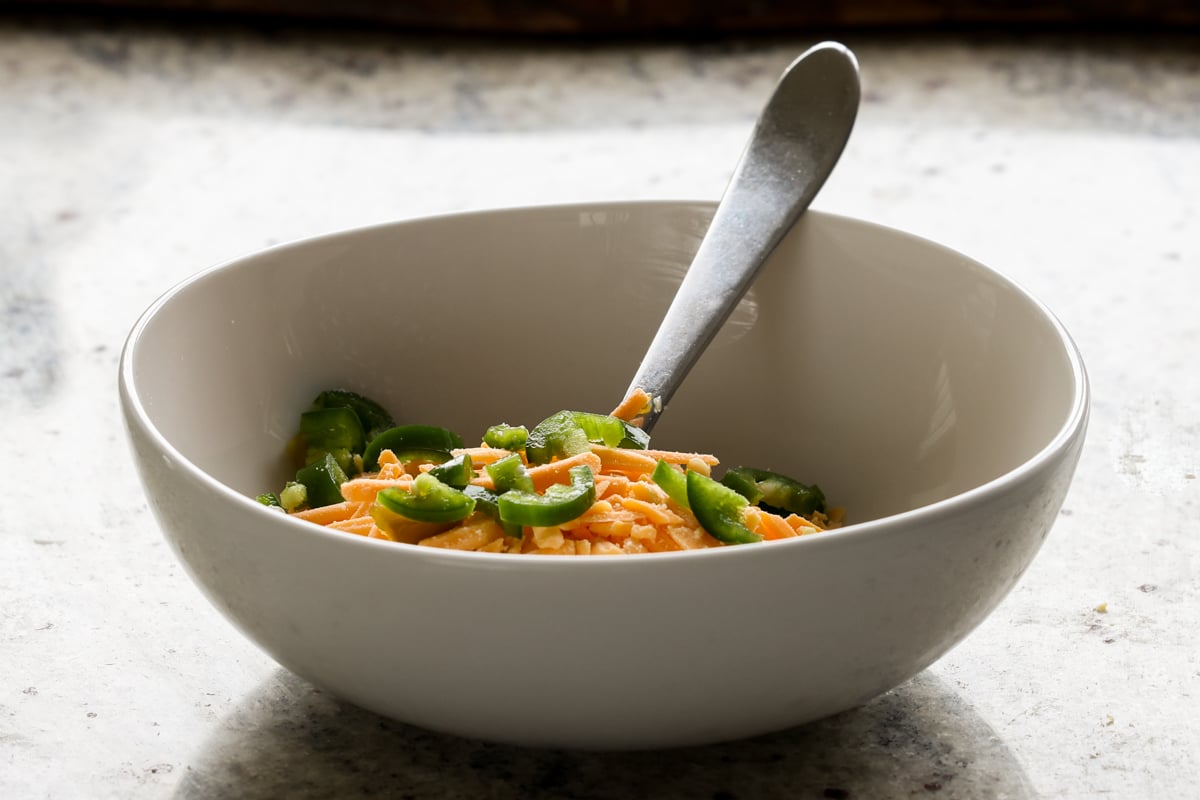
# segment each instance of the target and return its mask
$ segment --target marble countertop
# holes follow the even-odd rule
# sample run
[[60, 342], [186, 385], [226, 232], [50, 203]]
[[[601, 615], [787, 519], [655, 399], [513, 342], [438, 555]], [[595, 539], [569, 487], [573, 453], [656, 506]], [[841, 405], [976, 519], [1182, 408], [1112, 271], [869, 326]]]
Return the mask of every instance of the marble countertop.
[[1190, 797], [1200, 782], [1200, 368], [1200, 38], [1180, 36], [844, 34], [863, 66], [866, 100], [842, 164], [814, 205], [924, 234], [995, 266], [1045, 300], [1075, 336], [1089, 369], [1095, 399], [1089, 440], [1061, 517], [1034, 565], [995, 613], [960, 646], [914, 680], [850, 713], [756, 740], [661, 753], [589, 754], [523, 750], [426, 733], [340, 703], [285, 672], [233, 630], [189, 582], [160, 537], [132, 468], [117, 410], [116, 369], [122, 341], [137, 316], [160, 292], [199, 269], [268, 244], [367, 223], [469, 208], [582, 200], [718, 197], [757, 111], [779, 72], [810, 38], [619, 43], [456, 40], [373, 32], [106, 23], [46, 18], [0, 20], [0, 388], [7, 487], [33, 486], [25, 502], [10, 494], [0, 531], [0, 798], [387, 797], [410, 798], [865, 798], [926, 796], [944, 798]]

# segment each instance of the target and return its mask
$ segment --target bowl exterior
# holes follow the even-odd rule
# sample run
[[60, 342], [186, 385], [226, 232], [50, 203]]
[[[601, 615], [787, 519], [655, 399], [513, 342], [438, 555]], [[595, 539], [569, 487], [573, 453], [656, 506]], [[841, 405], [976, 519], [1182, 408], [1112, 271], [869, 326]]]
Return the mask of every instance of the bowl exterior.
[[[1057, 434], [1014, 469], [926, 507], [883, 516], [837, 532], [783, 542], [703, 552], [609, 558], [520, 557], [439, 551], [360, 538], [316, 528], [263, 507], [245, 495], [256, 473], [216, 480], [205, 468], [228, 456], [185, 457], [172, 440], [200, 421], [195, 413], [173, 415], [161, 375], [189, 339], [190, 323], [181, 324], [168, 343], [141, 341], [165, 309], [160, 302], [134, 330], [121, 360], [120, 391], [127, 432], [150, 505], [178, 558], [217, 609], [280, 664], [350, 702], [404, 722], [460, 735], [525, 745], [597, 749], [641, 749], [716, 742], [774, 731], [851, 708], [912, 677], [960, 641], [991, 612], [1027, 568], [1055, 520], [1074, 471], [1086, 429], [1087, 390], [1076, 352], [1062, 333], [1065, 362], [1076, 365], [1074, 405]], [[679, 213], [688, 234], [665, 262], [685, 262], [712, 207], [689, 206]], [[816, 214], [809, 242], [832, 230], [834, 239], [855, 239], [856, 228]], [[964, 378], [955, 388], [952, 372], [928, 404], [945, 410], [948, 387], [965, 397]], [[200, 366], [220, 369], [239, 341], [232, 337]], [[705, 415], [680, 407], [666, 426], [696, 418], [689, 431], [701, 432]], [[740, 358], [737, 347], [716, 342], [708, 364]], [[311, 247], [344, 255], [354, 234]], [[701, 366], [693, 382], [701, 395], [719, 380]], [[754, 324], [734, 317], [734, 327], [756, 348]], [[262, 407], [239, 429], [233, 439], [254, 433]], [[250, 272], [272, 259], [251, 258], [232, 267]], [[642, 207], [630, 204], [605, 215], [638, 217]], [[880, 248], [899, 237], [875, 231]], [[252, 382], [257, 375], [249, 368], [235, 379]], [[272, 386], [280, 382], [275, 374], [257, 378]], [[620, 238], [598, 241], [619, 250]], [[265, 448], [257, 438], [243, 453]], [[769, 288], [786, 279], [767, 276]]]

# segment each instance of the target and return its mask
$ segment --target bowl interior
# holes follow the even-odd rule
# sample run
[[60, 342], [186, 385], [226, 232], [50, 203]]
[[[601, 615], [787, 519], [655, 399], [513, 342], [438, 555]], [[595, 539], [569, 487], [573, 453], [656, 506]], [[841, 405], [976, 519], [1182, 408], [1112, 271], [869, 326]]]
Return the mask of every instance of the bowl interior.
[[[170, 292], [144, 319], [128, 358], [137, 395], [151, 422], [181, 455], [239, 493], [278, 489], [288, 472], [282, 453], [301, 412], [322, 388], [343, 387], [375, 397], [402, 421], [445, 425], [471, 441], [496, 421], [530, 425], [562, 407], [607, 412], [619, 401], [705, 230], [711, 204], [644, 203], [588, 205], [473, 213], [385, 225], [276, 248], [205, 273]], [[1082, 374], [1068, 339], [1041, 306], [1007, 280], [962, 255], [905, 233], [811, 211], [782, 243], [742, 303], [681, 388], [655, 432], [655, 446], [715, 453], [727, 467], [746, 463], [821, 484], [831, 502], [848, 507], [852, 523], [899, 513], [967, 491], [1022, 465], [1062, 431], [1078, 401]]]

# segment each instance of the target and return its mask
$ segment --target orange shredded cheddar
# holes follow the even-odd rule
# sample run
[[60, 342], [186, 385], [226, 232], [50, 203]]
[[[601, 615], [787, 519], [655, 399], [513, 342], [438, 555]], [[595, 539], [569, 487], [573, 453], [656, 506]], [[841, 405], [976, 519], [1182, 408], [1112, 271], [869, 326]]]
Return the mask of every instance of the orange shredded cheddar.
[[458, 448], [451, 451], [452, 455], [468, 455], [471, 457], [473, 464], [482, 465], [493, 463], [512, 454], [511, 451], [499, 448], [494, 448], [486, 446], [466, 448]]
[[610, 415], [628, 422], [632, 422], [650, 411], [652, 402], [652, 397], [641, 388], [635, 388]]
[[645, 455], [645, 451], [609, 447], [601, 445], [591, 445], [591, 452], [599, 457], [602, 470], [621, 473], [633, 477], [651, 473], [658, 462], [655, 458]]
[[764, 539], [771, 540], [789, 538], [798, 535], [796, 530], [781, 518], [776, 515], [752, 506], [745, 510], [745, 518], [747, 525], [752, 531], [761, 535]]
[[[499, 524], [494, 507], [484, 508], [480, 498], [466, 518], [452, 522], [426, 522], [405, 518], [379, 503], [378, 494], [385, 489], [411, 490], [417, 476], [434, 468], [433, 463], [401, 462], [391, 450], [383, 450], [378, 458], [379, 470], [341, 483], [342, 503], [292, 512], [292, 516], [348, 534], [420, 546], [506, 554], [595, 556], [683, 551], [727, 546], [702, 527], [686, 503], [679, 504], [651, 477], [661, 460], [677, 471], [690, 470], [709, 477], [720, 461], [711, 454], [664, 450], [642, 450], [591, 444], [585, 452], [526, 467], [536, 492], [545, 493], [552, 486], [572, 485], [571, 469], [586, 466], [593, 475], [594, 499], [582, 514], [558, 525], [516, 527]], [[845, 511], [837, 507], [803, 516], [792, 514], [784, 517], [750, 504], [742, 510], [744, 525], [767, 541], [801, 537], [841, 526]], [[469, 455], [475, 474], [459, 476], [474, 485], [495, 490], [485, 468], [514, 451], [484, 446], [453, 449], [453, 455]], [[624, 400], [613, 415], [629, 422], [648, 410], [650, 397], [639, 390]]]
[[341, 521], [337, 521], [329, 524], [328, 527], [360, 535], [367, 536], [375, 526], [371, 517], [367, 516], [360, 516]]
[[499, 525], [490, 519], [476, 519], [473, 523], [459, 526], [438, 534], [421, 539], [418, 544], [424, 546], [458, 549], [476, 550], [504, 536], [504, 531]]
[[394, 537], [377, 526], [373, 526], [369, 533], [367, 534], [368, 538], [377, 538], [389, 541], [397, 541]]
[[624, 464], [635, 474], [650, 474], [659, 459], [672, 464], [686, 465], [695, 461], [711, 467], [720, 463], [713, 455], [660, 450], [638, 450], [608, 447], [603, 445], [593, 444], [590, 449], [599, 456], [607, 468], [611, 464]]
[[382, 489], [395, 487], [408, 489], [411, 485], [414, 478], [405, 474], [400, 477], [387, 479], [373, 478], [357, 478], [344, 482], [341, 487], [342, 496], [349, 502], [374, 503], [378, 494]]
[[666, 505], [653, 503], [632, 497], [625, 497], [620, 500], [621, 507], [641, 515], [656, 525], [682, 524], [682, 518], [670, 510]]
[[571, 468], [582, 465], [587, 465], [594, 474], [600, 471], [602, 466], [602, 459], [595, 454], [587, 452], [528, 469], [528, 475], [537, 491], [544, 492], [547, 487], [556, 483], [569, 483], [570, 479], [568, 473]]
[[292, 515], [298, 518], [324, 526], [330, 525], [335, 522], [343, 521], [359, 515], [366, 504], [359, 502], [346, 501], [340, 503], [297, 512]]

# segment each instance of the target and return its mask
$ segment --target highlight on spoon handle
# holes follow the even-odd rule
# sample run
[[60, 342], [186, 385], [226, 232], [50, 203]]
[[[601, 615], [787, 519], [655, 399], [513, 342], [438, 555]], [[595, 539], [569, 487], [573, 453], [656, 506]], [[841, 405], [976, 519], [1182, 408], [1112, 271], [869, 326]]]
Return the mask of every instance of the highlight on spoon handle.
[[625, 396], [641, 389], [651, 397], [651, 408], [642, 418], [642, 427], [649, 431], [697, 359], [711, 341], [749, 287], [762, 264], [814, 198], [841, 155], [853, 125], [860, 98], [857, 60], [843, 44], [826, 42], [808, 49], [786, 69], [758, 120], [702, 242]]

